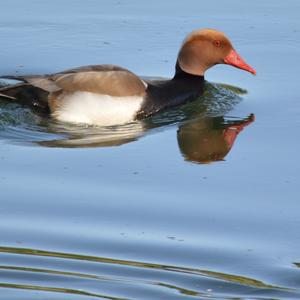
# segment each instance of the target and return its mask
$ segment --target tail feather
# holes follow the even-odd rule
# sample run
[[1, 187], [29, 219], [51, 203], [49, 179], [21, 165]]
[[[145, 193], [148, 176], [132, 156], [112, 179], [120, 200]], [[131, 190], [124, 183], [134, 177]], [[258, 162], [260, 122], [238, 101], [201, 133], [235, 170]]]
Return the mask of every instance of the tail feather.
[[0, 87], [0, 97], [14, 101], [24, 105], [36, 108], [43, 111], [49, 111], [48, 100], [48, 92], [37, 87], [31, 85], [23, 82], [18, 84]]
[[16, 98], [16, 94], [19, 90], [19, 89], [24, 87], [28, 85], [27, 83], [20, 83], [18, 84], [13, 85], [9, 85], [1, 86], [0, 89], [0, 93], [1, 97], [5, 97], [9, 98], [18, 99]]
[[16, 100], [16, 98], [11, 96], [0, 93], [0, 97], [3, 98], [12, 100]]
[[0, 86], [0, 98], [3, 98], [12, 100], [16, 100], [16, 98], [12, 96], [6, 94], [6, 92], [9, 88], [9, 86]]

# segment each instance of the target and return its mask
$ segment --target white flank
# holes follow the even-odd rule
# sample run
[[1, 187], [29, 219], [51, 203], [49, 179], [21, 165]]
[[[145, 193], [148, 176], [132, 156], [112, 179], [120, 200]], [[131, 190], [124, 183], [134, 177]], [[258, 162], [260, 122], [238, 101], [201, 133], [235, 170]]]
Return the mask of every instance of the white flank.
[[89, 124], [90, 125], [108, 126], [127, 123], [134, 120], [136, 114], [141, 107], [143, 98], [139, 96], [121, 97], [117, 97], [87, 92], [78, 91], [71, 94], [63, 96], [61, 99], [58, 99], [59, 106], [57, 110], [51, 115], [58, 120], [65, 122]]

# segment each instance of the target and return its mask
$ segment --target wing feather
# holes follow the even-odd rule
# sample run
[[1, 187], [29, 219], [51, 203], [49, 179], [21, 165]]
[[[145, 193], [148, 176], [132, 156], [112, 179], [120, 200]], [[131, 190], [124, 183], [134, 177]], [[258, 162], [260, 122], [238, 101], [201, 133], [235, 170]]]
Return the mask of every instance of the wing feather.
[[144, 94], [145, 90], [145, 86], [142, 80], [140, 80], [137, 76], [130, 72], [121, 70], [123, 71], [92, 71], [82, 72], [67, 74], [61, 74], [53, 76], [52, 79], [56, 85], [66, 92], [85, 91], [95, 93], [108, 95], [113, 96], [139, 96]]
[[89, 65], [67, 70], [62, 72], [49, 75], [23, 75], [2, 76], [1, 78], [7, 78], [22, 81], [50, 93], [57, 93], [83, 91], [114, 96], [141, 96], [145, 93], [146, 87], [146, 83], [133, 73], [128, 70], [118, 66], [112, 65]]

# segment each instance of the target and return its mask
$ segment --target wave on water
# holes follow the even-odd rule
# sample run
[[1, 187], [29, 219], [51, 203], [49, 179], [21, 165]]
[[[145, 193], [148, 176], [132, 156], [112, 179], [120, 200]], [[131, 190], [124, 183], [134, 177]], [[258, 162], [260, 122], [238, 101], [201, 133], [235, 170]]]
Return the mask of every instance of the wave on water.
[[[234, 299], [231, 297], [239, 297], [240, 293], [250, 297], [246, 299], [268, 299], [287, 296], [293, 298], [299, 297], [299, 293], [296, 289], [278, 286], [249, 277], [181, 266], [169, 265], [147, 262], [118, 259], [80, 254], [60, 252], [54, 252], [37, 249], [6, 247], [0, 246], [0, 257], [5, 258], [6, 263], [0, 264], [0, 274], [5, 275], [6, 281], [0, 281], [0, 288], [15, 290], [15, 294], [18, 290], [31, 294], [32, 299], [40, 299], [41, 294], [45, 296], [56, 294], [64, 295], [70, 299], [78, 299], [96, 298], [107, 299], [138, 299], [142, 295], [147, 298], [156, 299], [156, 294], [161, 300], [161, 294], [165, 295], [166, 299], [193, 297], [204, 299]], [[49, 283], [45, 285], [46, 278]], [[21, 265], [21, 261], [26, 262]]]

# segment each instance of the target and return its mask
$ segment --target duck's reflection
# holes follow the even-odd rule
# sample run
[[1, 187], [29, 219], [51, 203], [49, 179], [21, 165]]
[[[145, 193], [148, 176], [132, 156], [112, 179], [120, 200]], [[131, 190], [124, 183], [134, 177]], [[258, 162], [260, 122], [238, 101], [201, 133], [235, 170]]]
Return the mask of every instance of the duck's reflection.
[[238, 134], [248, 125], [253, 122], [255, 118], [253, 114], [244, 119], [226, 120], [225, 116], [205, 118], [195, 120], [181, 124], [177, 132], [177, 137], [179, 148], [183, 156], [186, 160], [198, 163], [208, 163], [223, 160], [227, 154], [228, 154], [232, 147]]
[[64, 135], [67, 133], [67, 136], [59, 139], [44, 141], [38, 141], [37, 143], [42, 146], [51, 147], [74, 148], [108, 147], [119, 146], [135, 141], [145, 134], [147, 130], [143, 123], [139, 122], [134, 122], [126, 125], [109, 127], [79, 127], [73, 128], [70, 124], [67, 132], [65, 126], [60, 128], [60, 124], [55, 124], [51, 123], [48, 127], [48, 132]]
[[[254, 121], [255, 117], [252, 114], [245, 118], [226, 118], [225, 116], [211, 117], [201, 117], [191, 120], [179, 123], [177, 133], [177, 139], [179, 148], [185, 160], [198, 163], [209, 163], [223, 160], [233, 146], [236, 138], [243, 129]], [[149, 124], [141, 122], [113, 128], [91, 128], [76, 132], [64, 139], [38, 142], [41, 145], [51, 147], [104, 147], [119, 146], [136, 140], [144, 135], [152, 129]], [[53, 127], [51, 131], [58, 132], [57, 127], [54, 131]]]

